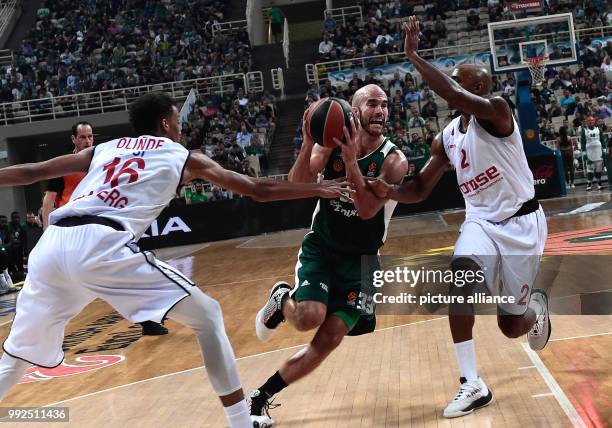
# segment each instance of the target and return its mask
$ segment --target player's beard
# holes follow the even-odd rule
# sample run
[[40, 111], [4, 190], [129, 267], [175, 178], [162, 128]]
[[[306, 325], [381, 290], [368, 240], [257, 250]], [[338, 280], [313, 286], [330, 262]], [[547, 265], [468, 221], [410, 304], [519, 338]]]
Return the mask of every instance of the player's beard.
[[[386, 123], [386, 118], [383, 117], [382, 123], [380, 131], [374, 131], [370, 129], [370, 126], [369, 119], [367, 125], [362, 122], [361, 123], [362, 129], [371, 136], [374, 137], [378, 137], [382, 135], [384, 130], [384, 126]], [[360, 119], [361, 122], [363, 116], [361, 110], [362, 109], [359, 109]]]

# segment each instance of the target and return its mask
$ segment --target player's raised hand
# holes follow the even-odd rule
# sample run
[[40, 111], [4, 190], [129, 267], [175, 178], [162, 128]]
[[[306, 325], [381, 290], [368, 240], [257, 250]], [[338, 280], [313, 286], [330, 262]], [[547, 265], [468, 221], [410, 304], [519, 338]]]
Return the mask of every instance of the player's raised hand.
[[419, 37], [420, 32], [419, 27], [419, 23], [414, 15], [408, 18], [408, 21], [403, 24], [403, 28], [405, 33], [404, 51], [407, 57], [414, 55], [418, 51]]
[[370, 189], [378, 198], [383, 199], [388, 199], [393, 188], [393, 186], [382, 179], [378, 178], [374, 179], [368, 179], [366, 182]]
[[359, 146], [357, 140], [359, 131], [361, 126], [358, 118], [353, 114], [351, 117], [351, 125], [350, 134], [347, 126], [343, 127], [344, 137], [344, 142], [343, 142], [336, 138], [333, 139], [336, 144], [341, 147], [342, 151], [342, 157], [345, 163], [356, 161], [359, 151]]
[[348, 201], [353, 202], [351, 195], [356, 192], [355, 191], [352, 184], [348, 181], [345, 176], [334, 180], [324, 180], [320, 183], [322, 187], [320, 197], [327, 199], [332, 199], [341, 198]]

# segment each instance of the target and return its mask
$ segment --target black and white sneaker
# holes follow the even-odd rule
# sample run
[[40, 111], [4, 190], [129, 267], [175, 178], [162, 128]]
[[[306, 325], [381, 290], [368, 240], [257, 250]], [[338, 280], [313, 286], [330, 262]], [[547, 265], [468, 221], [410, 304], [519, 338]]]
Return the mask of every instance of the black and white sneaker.
[[285, 282], [277, 282], [272, 288], [269, 299], [265, 306], [259, 311], [256, 317], [256, 336], [262, 341], [268, 341], [278, 326], [284, 319], [282, 311], [282, 304], [285, 296], [291, 289], [290, 285]]
[[457, 394], [444, 410], [443, 416], [447, 418], [451, 418], [463, 416], [473, 412], [474, 410], [488, 405], [492, 400], [492, 393], [487, 387], [483, 380], [480, 378], [468, 382], [464, 377], [460, 378], [461, 385]]
[[249, 407], [251, 420], [254, 428], [268, 428], [274, 426], [274, 421], [269, 414], [269, 410], [280, 406], [274, 404], [267, 395], [257, 389], [252, 391], [247, 399], [247, 403]]
[[551, 333], [551, 323], [549, 315], [548, 302], [548, 297], [547, 292], [543, 289], [533, 289], [531, 295], [529, 306], [536, 312], [536, 320], [533, 327], [528, 333], [528, 342], [531, 349], [538, 351], [544, 348], [549, 340]]

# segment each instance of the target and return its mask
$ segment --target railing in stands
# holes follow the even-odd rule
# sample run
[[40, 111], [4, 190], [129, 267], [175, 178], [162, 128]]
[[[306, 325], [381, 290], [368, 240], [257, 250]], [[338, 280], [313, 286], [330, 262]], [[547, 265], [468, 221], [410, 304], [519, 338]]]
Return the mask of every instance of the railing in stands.
[[22, 0], [6, 0], [0, 3], [1, 8], [0, 11], [0, 35], [2, 35], [13, 17], [16, 9], [20, 4]]
[[363, 21], [362, 9], [361, 6], [350, 6], [348, 7], [325, 9], [323, 18], [325, 21], [327, 13], [331, 12], [331, 16], [336, 20], [337, 24], [341, 25], [344, 24], [347, 17], [358, 17], [359, 22]]
[[[403, 52], [397, 52], [388, 54], [348, 59], [336, 61], [323, 62], [314, 64], [305, 64], [307, 83], [315, 83], [319, 84], [327, 78], [329, 72], [342, 71], [360, 67], [365, 68], [377, 66], [385, 64], [391, 64], [405, 62], [405, 56]], [[426, 59], [434, 60], [443, 57], [472, 53], [489, 52], [489, 41], [481, 41], [481, 42], [434, 48], [432, 49], [419, 50], [419, 54]], [[576, 30], [577, 36], [577, 40], [582, 37], [607, 37], [612, 36], [612, 26], [606, 26], [587, 28]]]
[[248, 72], [245, 77], [246, 88], [246, 92], [250, 94], [251, 93], [260, 93], [264, 91], [263, 75], [261, 71], [254, 71], [252, 72]]
[[594, 27], [590, 28], [576, 29], [575, 32], [578, 40], [581, 37], [602, 37], [600, 38], [612, 36], [612, 25], [606, 25], [608, 26]]
[[14, 59], [12, 50], [8, 49], [3, 49], [1, 50], [0, 51], [0, 67], [2, 67], [7, 66], [12, 64]]
[[283, 53], [285, 58], [286, 68], [289, 69], [290, 51], [290, 42], [289, 25], [286, 17], [284, 20], [283, 31], [283, 38], [282, 43]]
[[184, 101], [193, 87], [199, 95], [223, 94], [233, 92], [237, 86], [243, 86], [249, 93], [263, 91], [263, 78], [260, 72], [244, 74], [236, 74], [142, 86], [64, 96], [14, 102], [0, 104], [0, 126], [54, 119], [103, 113], [117, 111], [126, 111], [130, 103], [143, 94], [150, 92], [168, 92], [178, 104]]
[[217, 35], [218, 33], [223, 34], [234, 34], [243, 31], [247, 30], [247, 20], [239, 20], [237, 21], [231, 21], [223, 22], [216, 24], [212, 25], [212, 30], [213, 36]]

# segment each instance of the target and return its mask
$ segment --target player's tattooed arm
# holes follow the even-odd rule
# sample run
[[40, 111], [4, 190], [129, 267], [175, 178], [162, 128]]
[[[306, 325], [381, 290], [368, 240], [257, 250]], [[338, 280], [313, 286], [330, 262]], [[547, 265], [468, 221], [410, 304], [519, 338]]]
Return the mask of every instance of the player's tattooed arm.
[[63, 176], [74, 173], [87, 171], [92, 159], [94, 148], [90, 147], [76, 154], [71, 154], [57, 157], [43, 162], [14, 165], [6, 168], [0, 169], [0, 187], [19, 185], [27, 185], [41, 181]]
[[225, 169], [211, 159], [201, 153], [193, 152], [187, 162], [187, 166], [183, 178], [183, 183], [189, 182], [196, 178], [203, 179], [239, 194], [250, 197], [258, 201], [269, 201], [308, 198], [312, 197], [331, 198], [350, 197], [353, 192], [347, 182], [333, 181], [327, 181], [323, 183], [293, 183], [286, 181], [251, 177]]
[[422, 202], [428, 197], [447, 169], [449, 164], [449, 160], [444, 150], [440, 133], [433, 140], [431, 148], [431, 156], [425, 165], [415, 177], [411, 181], [401, 184], [390, 184], [383, 179], [379, 178], [375, 180], [371, 180], [367, 182], [369, 187], [379, 198], [396, 200], [396, 201], [409, 204]]
[[[363, 176], [357, 162], [357, 156], [359, 149], [357, 141], [357, 137], [360, 127], [359, 120], [351, 123], [351, 133], [349, 134], [348, 129], [344, 128], [345, 139], [346, 143], [342, 143], [335, 138], [336, 143], [340, 145], [342, 149], [342, 156], [347, 174], [347, 179], [353, 186], [355, 190], [353, 197], [353, 202], [360, 217], [364, 220], [374, 217], [383, 207], [387, 200], [379, 198], [372, 190]], [[408, 170], [408, 162], [403, 153], [399, 151], [395, 151], [387, 156], [384, 161], [381, 169], [380, 178], [390, 183], [397, 184], [401, 183]]]
[[307, 183], [316, 181], [318, 173], [323, 170], [333, 150], [317, 144], [315, 144], [311, 136], [308, 132], [309, 126], [307, 116], [305, 112], [303, 119], [302, 134], [303, 132], [303, 141], [297, 158], [288, 175], [288, 180], [297, 183]]
[[[419, 23], [415, 16], [411, 16], [403, 26], [405, 33], [405, 40], [404, 49], [406, 56], [415, 67], [434, 92], [443, 98], [451, 105], [461, 112], [473, 115], [482, 121], [488, 123], [498, 134], [507, 135], [513, 131], [513, 125], [512, 112], [506, 101], [499, 97], [487, 98], [475, 94], [465, 89], [462, 85], [419, 56], [417, 52], [420, 32]], [[474, 86], [474, 93], [483, 90], [483, 94], [490, 92], [477, 85], [485, 85], [487, 77], [482, 79], [475, 79], [467, 83]], [[460, 79], [460, 72], [455, 78]]]

